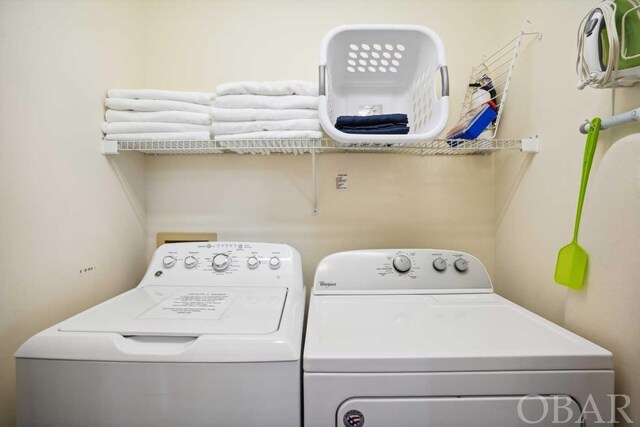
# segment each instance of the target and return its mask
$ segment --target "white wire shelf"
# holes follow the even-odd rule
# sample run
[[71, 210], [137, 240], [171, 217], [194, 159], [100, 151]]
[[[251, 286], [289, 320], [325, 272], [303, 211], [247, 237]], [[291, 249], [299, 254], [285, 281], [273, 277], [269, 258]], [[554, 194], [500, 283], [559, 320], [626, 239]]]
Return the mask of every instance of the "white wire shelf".
[[[424, 156], [431, 155], [482, 155], [505, 150], [514, 150], [529, 153], [539, 153], [540, 143], [538, 136], [521, 139], [496, 139], [502, 115], [506, 106], [507, 98], [519, 51], [524, 37], [532, 36], [541, 37], [541, 32], [525, 31], [531, 22], [526, 21], [521, 31], [512, 39], [492, 54], [484, 56], [479, 64], [472, 69], [460, 114], [461, 118], [480, 101], [486, 102], [487, 92], [499, 110], [493, 123], [475, 140], [456, 140], [438, 139], [426, 142], [405, 144], [353, 143], [340, 143], [328, 138], [321, 139], [253, 140], [217, 141], [213, 140], [199, 141], [177, 140], [168, 141], [142, 140], [102, 141], [102, 154], [116, 154], [126, 151], [136, 151], [152, 155], [183, 154], [222, 154], [229, 153], [270, 155], [275, 154], [319, 154], [324, 152], [379, 153], [389, 153]], [[491, 89], [486, 85], [489, 81], [491, 85]]]
[[427, 142], [407, 145], [375, 144], [342, 144], [327, 138], [319, 140], [302, 139], [290, 140], [248, 140], [224, 141], [160, 141], [144, 140], [102, 141], [102, 154], [116, 154], [127, 151], [136, 151], [148, 154], [158, 155], [177, 154], [222, 154], [229, 153], [270, 155], [275, 154], [295, 154], [332, 152], [337, 153], [391, 153], [422, 156], [433, 155], [478, 155], [489, 154], [496, 151], [511, 150], [533, 153], [539, 152], [539, 136], [523, 139], [479, 139], [471, 141], [467, 140], [449, 140], [439, 139]]

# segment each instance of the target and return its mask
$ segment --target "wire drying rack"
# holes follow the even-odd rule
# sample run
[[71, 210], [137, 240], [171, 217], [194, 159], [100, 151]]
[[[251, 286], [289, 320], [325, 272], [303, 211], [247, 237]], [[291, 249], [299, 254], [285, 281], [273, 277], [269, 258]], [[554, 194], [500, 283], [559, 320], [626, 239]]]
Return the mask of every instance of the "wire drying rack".
[[306, 139], [288, 140], [268, 140], [206, 141], [154, 141], [150, 140], [102, 141], [102, 154], [116, 154], [120, 152], [133, 151], [156, 155], [171, 154], [221, 154], [228, 153], [269, 155], [276, 154], [290, 154], [299, 155], [309, 153], [322, 153], [326, 152], [341, 153], [387, 153], [424, 156], [433, 155], [469, 155], [487, 154], [501, 150], [513, 150], [534, 153], [539, 152], [539, 141], [538, 136], [525, 139], [483, 139], [470, 141], [466, 140], [446, 140], [440, 139], [427, 142], [407, 145], [353, 144], [340, 144], [328, 138], [317, 140]]
[[475, 102], [486, 101], [486, 93], [489, 83], [493, 89], [489, 99], [497, 105], [497, 117], [481, 135], [490, 138], [495, 138], [507, 100], [509, 88], [519, 51], [524, 37], [533, 36], [539, 39], [543, 36], [541, 32], [527, 31], [531, 24], [530, 20], [525, 22], [519, 34], [491, 55], [483, 57], [482, 62], [472, 69], [465, 97], [461, 107], [460, 118], [464, 117], [468, 111], [475, 107]]

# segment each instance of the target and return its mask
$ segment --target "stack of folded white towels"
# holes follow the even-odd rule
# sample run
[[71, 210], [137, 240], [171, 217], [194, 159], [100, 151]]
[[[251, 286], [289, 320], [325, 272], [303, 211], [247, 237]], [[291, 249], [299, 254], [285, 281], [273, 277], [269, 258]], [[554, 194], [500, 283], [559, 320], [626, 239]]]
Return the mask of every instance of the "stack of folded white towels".
[[105, 115], [105, 122], [102, 130], [106, 134], [105, 139], [123, 141], [127, 140], [176, 141], [208, 141], [211, 137], [211, 104], [212, 94], [200, 92], [191, 92], [145, 89], [115, 89], [109, 91], [105, 103], [108, 108]]
[[278, 81], [276, 82], [237, 82], [222, 84], [216, 88], [212, 111], [212, 131], [215, 140], [220, 142], [221, 146], [233, 147], [232, 141], [248, 141], [242, 147], [249, 147], [251, 143], [261, 145], [260, 141], [272, 148], [276, 148], [275, 144], [286, 144], [286, 140], [314, 140], [323, 138], [318, 117], [318, 83], [299, 81]]

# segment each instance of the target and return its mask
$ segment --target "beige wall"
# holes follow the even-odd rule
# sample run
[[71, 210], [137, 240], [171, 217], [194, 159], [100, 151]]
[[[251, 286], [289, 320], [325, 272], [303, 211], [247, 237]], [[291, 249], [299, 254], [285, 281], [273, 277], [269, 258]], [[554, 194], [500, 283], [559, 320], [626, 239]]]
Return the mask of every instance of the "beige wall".
[[[418, 158], [405, 156], [321, 154], [318, 163], [319, 217], [311, 216], [311, 161], [309, 157], [278, 156], [258, 157], [233, 155], [201, 157], [147, 157], [147, 196], [148, 254], [154, 249], [155, 232], [177, 230], [215, 230], [220, 240], [280, 241], [294, 245], [303, 255], [305, 281], [310, 285], [317, 262], [327, 254], [341, 250], [378, 247], [435, 247], [456, 248], [474, 253], [493, 270], [494, 225], [493, 160], [491, 156], [462, 158]], [[146, 43], [148, 47], [146, 82], [149, 86], [208, 89], [225, 81], [299, 78], [316, 81], [320, 40], [334, 26], [350, 23], [410, 23], [426, 25], [437, 31], [449, 48], [447, 57], [452, 81], [452, 118], [456, 118], [471, 66], [479, 60], [480, 53], [501, 39], [492, 32], [460, 32], [461, 28], [475, 26], [475, 15], [469, 12], [476, 1], [318, 1], [246, 1], [187, 2], [167, 1], [156, 2], [147, 12]], [[349, 173], [349, 190], [335, 190], [336, 173]], [[486, 6], [497, 10], [503, 1], [485, 1]], [[451, 47], [465, 45], [464, 51]]]
[[[105, 89], [117, 86], [136, 86], [141, 84], [140, 36], [138, 32], [143, 15], [140, 5], [124, 2], [1, 1], [0, 6], [0, 204], [0, 327], [0, 426], [13, 426], [15, 378], [13, 352], [31, 335], [136, 284], [144, 270], [144, 162], [141, 156], [123, 156], [110, 162], [98, 152]], [[118, 174], [129, 186], [125, 192]], [[91, 267], [96, 269], [81, 274], [80, 270]]]
[[[503, 135], [514, 136], [520, 132], [539, 132], [543, 138], [542, 152], [531, 159], [517, 154], [496, 155], [496, 262], [494, 284], [499, 293], [609, 349], [614, 353], [617, 393], [628, 393], [636, 403], [632, 405], [635, 421], [640, 420], [640, 380], [638, 376], [640, 341], [638, 309], [639, 248], [635, 243], [640, 232], [640, 211], [634, 193], [608, 200], [607, 192], [617, 195], [628, 190], [612, 184], [621, 177], [611, 176], [616, 166], [599, 175], [600, 160], [614, 141], [625, 135], [640, 131], [639, 123], [602, 132], [585, 205], [580, 240], [590, 254], [589, 276], [584, 290], [577, 292], [555, 284], [553, 277], [558, 249], [571, 241], [576, 207], [585, 137], [577, 131], [577, 126], [586, 118], [597, 116], [605, 117], [640, 106], [640, 87], [616, 89], [614, 106], [611, 91], [588, 88], [580, 92], [575, 87], [575, 42], [577, 28], [585, 8], [597, 2], [580, 2], [571, 0], [535, 1], [513, 1], [512, 22], [530, 18], [544, 33], [543, 39], [526, 47], [517, 72], [527, 77], [515, 79], [511, 101], [518, 100], [505, 116]], [[612, 152], [611, 162], [627, 169], [621, 172], [627, 179], [638, 176], [639, 161], [623, 162], [619, 154]], [[615, 218], [619, 212], [634, 216], [628, 222]], [[593, 194], [595, 187], [602, 189]]]
[[[286, 242], [297, 248], [302, 254], [306, 284], [310, 286], [316, 266], [322, 257], [336, 251], [362, 248], [421, 247], [455, 248], [476, 254], [490, 269], [493, 264], [493, 205], [487, 202], [493, 200], [493, 165], [491, 157], [467, 157], [455, 159], [408, 157], [404, 156], [324, 154], [318, 157], [318, 178], [319, 216], [312, 216], [311, 161], [309, 156], [273, 156], [269, 157], [232, 155], [192, 157], [158, 157], [149, 160], [147, 178], [148, 245], [150, 252], [155, 246], [155, 232], [166, 230], [195, 231], [212, 230], [218, 232], [218, 240]], [[339, 173], [349, 173], [349, 190], [335, 190], [335, 176]]]

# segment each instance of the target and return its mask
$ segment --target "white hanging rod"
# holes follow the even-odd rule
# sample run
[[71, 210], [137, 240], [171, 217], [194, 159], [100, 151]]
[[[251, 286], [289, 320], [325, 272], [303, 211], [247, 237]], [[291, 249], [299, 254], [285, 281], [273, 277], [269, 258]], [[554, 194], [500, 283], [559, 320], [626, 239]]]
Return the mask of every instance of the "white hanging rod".
[[[601, 129], [608, 129], [617, 126], [633, 122], [634, 121], [640, 121], [640, 107], [633, 110], [607, 118], [601, 120]], [[580, 125], [579, 130], [582, 134], [587, 134], [590, 126], [589, 121], [586, 121]]]

